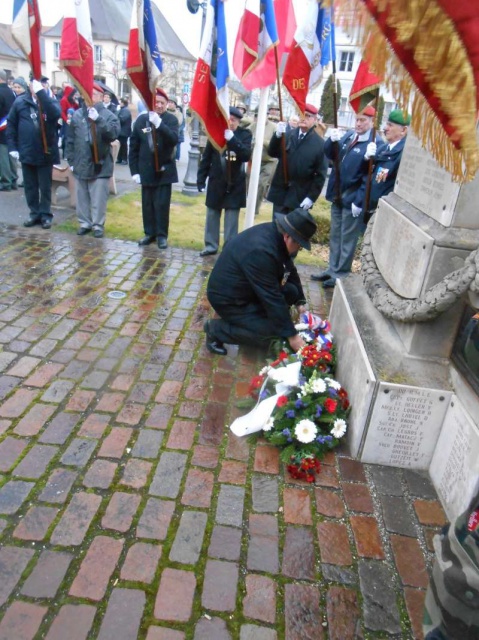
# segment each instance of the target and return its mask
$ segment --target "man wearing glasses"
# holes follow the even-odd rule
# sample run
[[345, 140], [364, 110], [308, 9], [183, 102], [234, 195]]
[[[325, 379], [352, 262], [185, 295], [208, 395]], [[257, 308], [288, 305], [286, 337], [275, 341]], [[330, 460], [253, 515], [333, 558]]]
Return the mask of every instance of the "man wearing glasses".
[[[269, 155], [279, 160], [268, 194], [267, 199], [273, 203], [273, 219], [279, 213], [285, 214], [299, 207], [309, 211], [320, 194], [326, 179], [327, 163], [324, 153], [324, 141], [315, 131], [318, 113], [317, 108], [310, 104], [306, 104], [304, 113], [300, 118], [298, 127], [286, 132], [287, 126], [286, 122], [278, 122], [275, 133], [272, 137], [268, 149]], [[286, 172], [284, 166], [282, 137], [285, 137], [286, 155]]]

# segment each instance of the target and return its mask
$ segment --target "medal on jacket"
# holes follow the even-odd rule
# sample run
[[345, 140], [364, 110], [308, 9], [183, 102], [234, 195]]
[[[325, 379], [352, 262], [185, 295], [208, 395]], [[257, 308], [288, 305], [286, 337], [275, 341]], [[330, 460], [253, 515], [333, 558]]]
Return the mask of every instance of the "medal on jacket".
[[288, 280], [290, 273], [289, 271], [286, 271], [284, 274], [283, 278], [281, 282], [281, 286], [284, 287], [286, 284]]

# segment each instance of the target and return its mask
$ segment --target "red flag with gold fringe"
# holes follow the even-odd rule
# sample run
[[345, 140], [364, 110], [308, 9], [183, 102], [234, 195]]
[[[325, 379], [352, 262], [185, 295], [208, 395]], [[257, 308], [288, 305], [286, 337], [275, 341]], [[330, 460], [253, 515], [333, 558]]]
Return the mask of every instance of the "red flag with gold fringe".
[[361, 59], [349, 96], [349, 103], [356, 114], [361, 112], [376, 99], [377, 91], [380, 86], [382, 81], [380, 77], [372, 73], [367, 62]]

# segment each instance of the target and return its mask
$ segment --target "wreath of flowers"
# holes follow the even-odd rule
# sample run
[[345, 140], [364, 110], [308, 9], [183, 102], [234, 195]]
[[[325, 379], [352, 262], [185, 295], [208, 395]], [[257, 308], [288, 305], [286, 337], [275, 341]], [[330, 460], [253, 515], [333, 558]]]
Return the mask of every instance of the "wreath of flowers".
[[276, 401], [270, 416], [262, 427], [264, 439], [281, 449], [281, 458], [287, 465], [287, 469], [292, 477], [312, 482], [320, 469], [320, 459], [330, 450], [339, 445], [347, 430], [347, 416], [351, 407], [346, 390], [332, 377], [335, 363], [334, 349], [329, 323], [311, 314], [303, 314], [300, 324], [296, 326], [307, 344], [296, 354], [290, 353], [283, 347], [275, 360], [265, 367], [250, 382], [250, 394], [260, 402], [276, 395]]

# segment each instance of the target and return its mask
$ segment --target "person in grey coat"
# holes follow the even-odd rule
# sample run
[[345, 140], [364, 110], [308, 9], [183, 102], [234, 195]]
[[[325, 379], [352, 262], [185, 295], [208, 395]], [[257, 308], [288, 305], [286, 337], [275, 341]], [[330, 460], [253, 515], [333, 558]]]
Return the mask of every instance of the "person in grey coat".
[[[74, 113], [71, 121], [69, 134], [66, 146], [66, 154], [70, 167], [76, 180], [77, 192], [77, 215], [80, 226], [76, 234], [83, 236], [93, 230], [94, 237], [101, 238], [104, 234], [104, 226], [106, 218], [106, 210], [109, 188], [109, 179], [113, 174], [114, 165], [111, 149], [111, 143], [118, 138], [121, 126], [118, 117], [105, 107], [103, 103], [103, 88], [95, 82], [92, 95], [94, 106], [88, 108], [84, 105]], [[94, 153], [94, 137], [98, 154], [96, 163]]]

